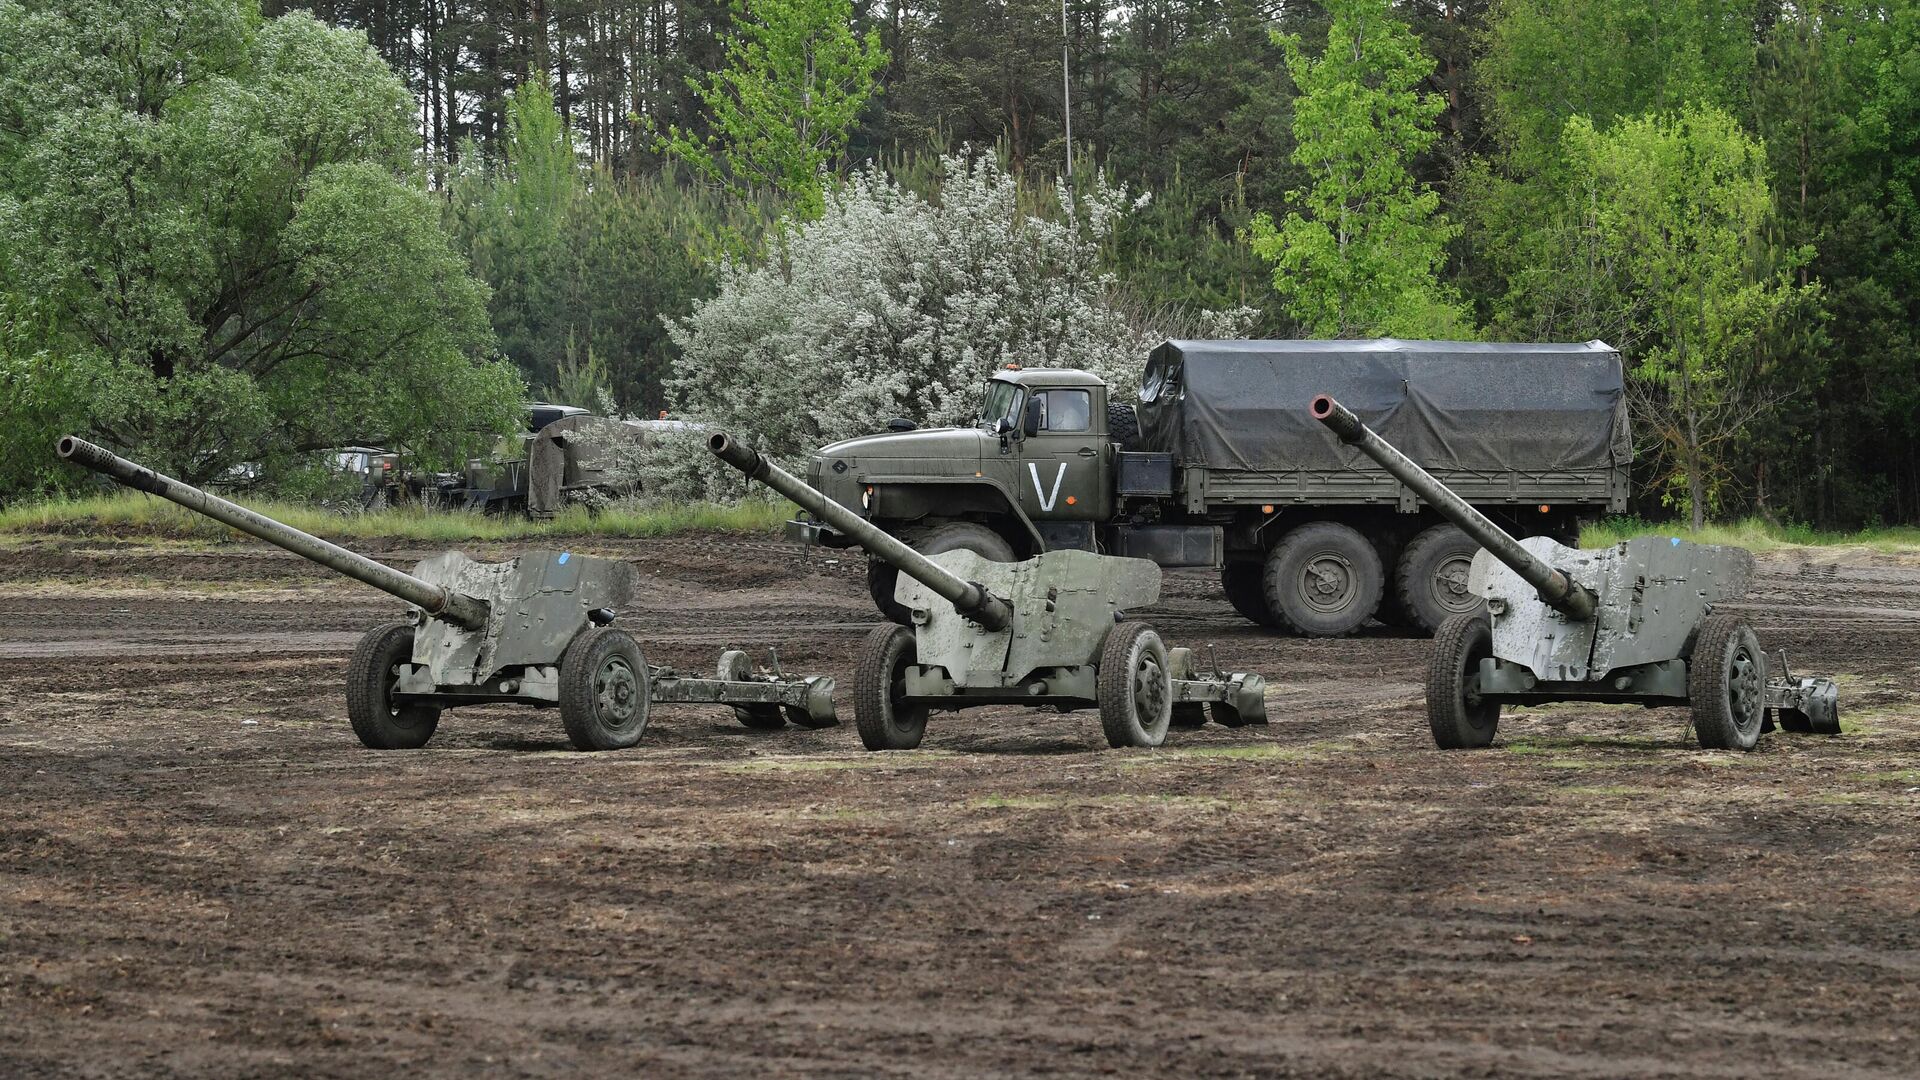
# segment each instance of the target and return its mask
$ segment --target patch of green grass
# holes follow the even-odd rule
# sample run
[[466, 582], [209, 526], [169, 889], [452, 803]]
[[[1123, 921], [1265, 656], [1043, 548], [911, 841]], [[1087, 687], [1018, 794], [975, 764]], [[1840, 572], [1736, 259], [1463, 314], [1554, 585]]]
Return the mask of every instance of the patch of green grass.
[[1085, 796], [1063, 795], [991, 795], [970, 800], [968, 807], [976, 809], [1036, 809], [1043, 810], [1088, 807], [1108, 808], [1117, 807], [1161, 806], [1203, 809], [1229, 809], [1232, 805], [1229, 801], [1213, 797], [1141, 793]]
[[[410, 540], [446, 544], [463, 542], [585, 537], [652, 537], [699, 531], [744, 534], [773, 533], [794, 509], [783, 501], [747, 500], [737, 504], [668, 504], [639, 508], [614, 507], [594, 513], [583, 507], [570, 507], [548, 522], [516, 517], [493, 517], [464, 511], [432, 511], [409, 507], [346, 514], [304, 504], [266, 500], [235, 500], [248, 508], [300, 530], [329, 538]], [[129, 492], [89, 497], [49, 500], [0, 508], [0, 536], [56, 535], [204, 541], [230, 539], [239, 534], [222, 524], [155, 497]]]
[[1818, 530], [1806, 525], [1779, 524], [1752, 517], [1724, 523], [1710, 523], [1697, 533], [1690, 532], [1682, 522], [1649, 522], [1635, 517], [1613, 516], [1582, 529], [1580, 540], [1582, 548], [1601, 548], [1638, 536], [1675, 536], [1695, 542], [1737, 546], [1760, 552], [1799, 547], [1861, 546], [1883, 553], [1920, 550], [1920, 527], [1871, 528], [1852, 533]]
[[1908, 769], [1904, 770], [1881, 771], [1857, 774], [1854, 778], [1864, 782], [1883, 783], [1896, 783], [1912, 785], [1920, 785], [1920, 769]]
[[862, 757], [822, 759], [814, 758], [765, 758], [729, 763], [723, 767], [731, 771], [756, 772], [821, 772], [869, 768], [884, 765], [898, 765], [902, 763], [901, 755], [870, 754]]

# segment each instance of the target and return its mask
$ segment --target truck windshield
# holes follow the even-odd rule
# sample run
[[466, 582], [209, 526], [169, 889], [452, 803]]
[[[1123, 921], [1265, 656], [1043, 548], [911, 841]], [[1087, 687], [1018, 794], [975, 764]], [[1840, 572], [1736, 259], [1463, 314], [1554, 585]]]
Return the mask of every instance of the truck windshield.
[[1019, 418], [1013, 415], [1019, 388], [1016, 384], [997, 380], [990, 380], [987, 384], [981, 416], [981, 426], [991, 431], [996, 422], [1003, 419], [1016, 426]]

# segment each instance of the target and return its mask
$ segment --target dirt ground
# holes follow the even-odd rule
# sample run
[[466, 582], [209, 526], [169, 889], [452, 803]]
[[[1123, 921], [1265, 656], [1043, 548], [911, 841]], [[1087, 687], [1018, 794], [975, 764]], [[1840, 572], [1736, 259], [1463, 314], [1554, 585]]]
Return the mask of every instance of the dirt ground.
[[[1915, 1076], [1920, 1036], [1920, 565], [1887, 556], [1770, 557], [1748, 609], [1768, 649], [1786, 648], [1796, 668], [1839, 675], [1848, 733], [1836, 739], [1769, 735], [1752, 755], [1695, 750], [1682, 711], [1563, 706], [1508, 714], [1493, 750], [1442, 754], [1428, 741], [1421, 698], [1426, 642], [1384, 634], [1335, 643], [1267, 637], [1231, 616], [1209, 575], [1175, 574], [1153, 618], [1167, 638], [1268, 676], [1270, 727], [1175, 732], [1159, 751], [1109, 751], [1093, 716], [1003, 710], [938, 716], [920, 752], [866, 754], [852, 729], [752, 733], [715, 708], [660, 707], [639, 749], [597, 756], [569, 751], [554, 714], [493, 707], [449, 714], [426, 751], [362, 751], [347, 728], [340, 682], [353, 640], [401, 606], [266, 548], [164, 549], [105, 539], [32, 542], [0, 554], [0, 1077], [547, 1076]], [[624, 619], [655, 663], [707, 670], [722, 647], [775, 648], [787, 669], [850, 679], [854, 648], [873, 620], [856, 565], [769, 542], [695, 538], [600, 547], [639, 564], [647, 591]]]

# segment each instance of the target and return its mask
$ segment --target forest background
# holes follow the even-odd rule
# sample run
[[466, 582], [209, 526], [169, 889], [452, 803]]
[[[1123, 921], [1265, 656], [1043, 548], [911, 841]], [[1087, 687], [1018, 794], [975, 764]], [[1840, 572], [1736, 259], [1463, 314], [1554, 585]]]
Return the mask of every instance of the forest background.
[[509, 427], [528, 392], [552, 400], [753, 425], [782, 451], [901, 416], [964, 420], [966, 386], [998, 362], [1071, 363], [1124, 377], [1156, 337], [1209, 334], [1610, 341], [1626, 357], [1646, 511], [1853, 526], [1920, 522], [1920, 3], [1699, 0], [1144, 0], [888, 0], [317, 0], [0, 0], [0, 499], [34, 497], [72, 482], [37, 452], [48, 432], [72, 425], [200, 480], [343, 441], [383, 441], [430, 463], [458, 459]]

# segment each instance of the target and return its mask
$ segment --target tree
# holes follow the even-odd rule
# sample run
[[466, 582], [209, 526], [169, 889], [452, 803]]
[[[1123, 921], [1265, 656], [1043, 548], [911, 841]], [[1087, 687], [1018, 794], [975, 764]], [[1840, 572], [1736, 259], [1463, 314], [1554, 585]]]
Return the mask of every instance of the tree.
[[[720, 292], [671, 327], [684, 355], [669, 386], [677, 414], [754, 433], [768, 451], [788, 461], [822, 443], [871, 431], [894, 416], [938, 425], [966, 422], [977, 408], [980, 385], [991, 371], [1007, 363], [1072, 366], [1100, 373], [1121, 389], [1138, 382], [1143, 355], [1169, 328], [1132, 322], [1115, 297], [1118, 283], [1102, 263], [1102, 242], [1133, 205], [1124, 190], [1100, 181], [1079, 198], [1063, 186], [1053, 186], [1054, 212], [1043, 216], [1023, 209], [1021, 185], [992, 160], [945, 158], [937, 199], [922, 198], [873, 167], [857, 172], [840, 188], [828, 192], [823, 212], [815, 221], [789, 217], [772, 239], [764, 262], [722, 264]], [[740, 489], [737, 475], [723, 468], [698, 471], [663, 455], [662, 467], [676, 474], [650, 477], [649, 492], [708, 498]], [[1210, 332], [1228, 337], [1239, 329], [1236, 312], [1214, 320]], [[696, 448], [691, 463], [712, 465], [712, 456]]]
[[725, 199], [717, 192], [686, 183], [672, 171], [639, 179], [620, 178], [603, 166], [583, 168], [551, 94], [537, 81], [528, 81], [508, 99], [508, 136], [499, 165], [469, 154], [453, 179], [446, 222], [478, 275], [492, 286], [491, 317], [503, 350], [533, 386], [563, 386], [581, 354], [595, 357], [602, 382], [621, 408], [648, 414], [664, 405], [661, 383], [675, 356], [664, 319], [684, 315], [715, 286], [710, 264], [720, 253], [757, 240], [774, 214], [764, 201]]
[[1460, 300], [1436, 277], [1446, 258], [1446, 244], [1458, 232], [1439, 212], [1439, 194], [1412, 179], [1408, 162], [1436, 141], [1435, 120], [1447, 105], [1443, 98], [1420, 89], [1435, 68], [1408, 27], [1392, 15], [1387, 0], [1331, 0], [1326, 6], [1332, 18], [1324, 53], [1308, 57], [1298, 36], [1278, 36], [1299, 95], [1294, 103], [1295, 162], [1307, 171], [1310, 186], [1288, 196], [1295, 208], [1278, 224], [1265, 212], [1255, 217], [1248, 234], [1254, 251], [1273, 265], [1273, 282], [1294, 316], [1310, 334], [1339, 337], [1376, 334], [1416, 337], [1470, 337], [1472, 324]]
[[1696, 531], [1718, 495], [1733, 443], [1767, 405], [1757, 345], [1807, 292], [1791, 281], [1791, 267], [1766, 266], [1760, 239], [1773, 213], [1765, 147], [1745, 134], [1732, 116], [1712, 107], [1694, 107], [1673, 116], [1657, 114], [1621, 120], [1603, 133], [1582, 116], [1568, 120], [1564, 137], [1566, 158], [1585, 188], [1580, 194], [1600, 251], [1621, 278], [1619, 294], [1635, 298], [1649, 332], [1632, 369], [1637, 420], [1655, 437], [1670, 467], [1663, 484], [1668, 500], [1688, 514]]
[[30, 0], [0, 5], [0, 293], [31, 318], [4, 338], [7, 410], [23, 401], [68, 403], [17, 425], [0, 416], [9, 440], [38, 423], [66, 425], [132, 450], [192, 481], [218, 476], [237, 460], [273, 461], [303, 449], [373, 439], [451, 459], [510, 426], [523, 392], [512, 369], [491, 359], [484, 292], [439, 230], [435, 207], [411, 175], [411, 104], [404, 89], [359, 34], [330, 29], [301, 13], [265, 22], [235, 0]]
[[726, 67], [709, 75], [703, 85], [689, 82], [708, 112], [709, 133], [703, 135], [671, 125], [656, 140], [656, 146], [737, 193], [756, 187], [771, 188], [795, 199], [805, 208], [817, 210], [820, 204], [820, 174], [845, 148], [853, 123], [877, 88], [876, 75], [889, 59], [876, 30], [857, 37], [851, 28], [852, 0], [736, 0], [733, 29], [725, 36]]

